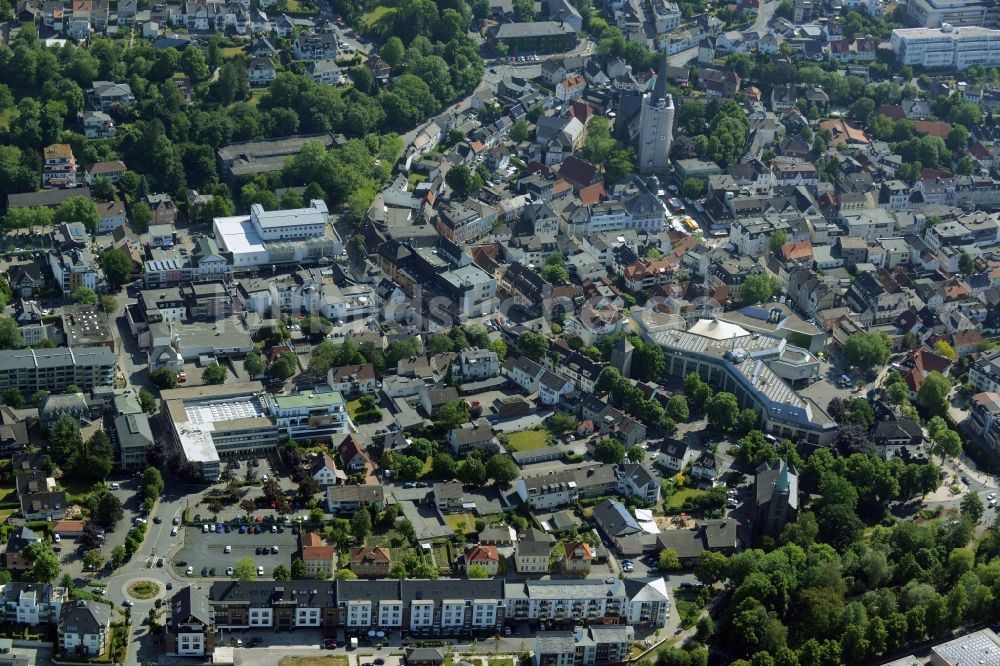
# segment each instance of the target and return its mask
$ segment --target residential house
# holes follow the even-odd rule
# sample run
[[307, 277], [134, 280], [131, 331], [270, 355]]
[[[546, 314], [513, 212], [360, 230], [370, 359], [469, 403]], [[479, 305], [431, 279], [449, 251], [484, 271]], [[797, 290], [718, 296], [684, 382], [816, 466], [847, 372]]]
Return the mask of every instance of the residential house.
[[310, 466], [310, 474], [320, 487], [335, 485], [339, 485], [347, 481], [347, 474], [342, 470], [338, 468], [334, 459], [330, 454], [324, 452], [315, 456]]
[[69, 591], [62, 587], [53, 587], [52, 584], [10, 581], [0, 586], [3, 603], [2, 617], [9, 622], [36, 627], [40, 625], [54, 625], [59, 621], [62, 605], [69, 602]]
[[270, 57], [254, 57], [247, 66], [248, 78], [250, 86], [267, 86], [276, 79], [277, 70], [274, 63]]
[[621, 463], [616, 469], [619, 485], [619, 493], [623, 496], [641, 498], [647, 505], [655, 506], [660, 496], [660, 481], [645, 465], [633, 463]]
[[299, 544], [299, 552], [304, 565], [306, 576], [312, 578], [332, 578], [335, 573], [336, 558], [333, 546], [327, 545], [322, 537], [313, 532], [307, 532], [300, 535]]
[[351, 569], [358, 577], [382, 578], [387, 577], [392, 564], [392, 559], [390, 549], [383, 547], [361, 547], [352, 549], [349, 559]]
[[450, 430], [445, 437], [454, 454], [459, 455], [465, 455], [474, 450], [479, 450], [486, 458], [499, 450], [499, 444], [493, 433], [489, 422], [484, 418], [480, 418], [473, 424], [465, 424], [461, 427]]
[[549, 573], [552, 544], [552, 540], [544, 540], [522, 539], [517, 542], [514, 547], [514, 556], [516, 572], [520, 574], [530, 574], [545, 575]]
[[466, 547], [464, 554], [464, 566], [467, 573], [470, 567], [476, 566], [483, 567], [490, 578], [496, 576], [499, 570], [499, 556], [496, 546], [476, 545]]
[[70, 144], [53, 144], [43, 148], [41, 184], [43, 188], [58, 187], [62, 188], [73, 187], [77, 184], [77, 163]]
[[117, 83], [106, 81], [94, 81], [91, 88], [87, 92], [87, 99], [93, 110], [108, 112], [113, 106], [118, 105], [130, 108], [136, 102], [129, 83]]
[[362, 506], [366, 506], [372, 511], [380, 511], [384, 509], [386, 503], [383, 486], [378, 485], [344, 485], [340, 486], [332, 486], [327, 489], [327, 507], [329, 512], [339, 515], [352, 514], [358, 511]]
[[338, 42], [336, 32], [325, 33], [303, 32], [293, 40], [292, 51], [296, 60], [333, 60], [337, 58]]
[[107, 649], [110, 636], [111, 605], [87, 600], [79, 600], [62, 605], [57, 630], [57, 648], [60, 655], [75, 657], [93, 657], [103, 655]]
[[568, 574], [585, 576], [589, 575], [593, 563], [595, 558], [593, 546], [583, 541], [576, 541], [570, 543], [565, 546], [565, 555], [562, 562], [562, 566], [564, 573]]
[[349, 474], [361, 473], [368, 474], [372, 471], [374, 467], [371, 459], [365, 449], [364, 445], [360, 439], [354, 435], [348, 434], [338, 447], [338, 455], [344, 470]]
[[357, 395], [372, 394], [377, 392], [379, 384], [372, 364], [368, 364], [334, 367], [328, 373], [327, 382], [331, 390], [340, 392], [344, 395]]
[[188, 585], [176, 592], [170, 600], [169, 607], [170, 617], [165, 623], [166, 635], [166, 654], [180, 657], [209, 657], [214, 653], [216, 636], [214, 618], [207, 596], [199, 587]]

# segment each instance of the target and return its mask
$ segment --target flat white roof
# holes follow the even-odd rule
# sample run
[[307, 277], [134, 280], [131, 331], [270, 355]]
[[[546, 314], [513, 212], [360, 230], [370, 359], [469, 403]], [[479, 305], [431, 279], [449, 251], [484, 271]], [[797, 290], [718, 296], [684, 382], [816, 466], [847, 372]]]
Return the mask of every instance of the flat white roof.
[[229, 421], [248, 418], [257, 418], [265, 416], [263, 407], [258, 399], [252, 398], [230, 399], [199, 404], [185, 405], [185, 411], [190, 423], [199, 425], [204, 424], [211, 424], [222, 421]]
[[325, 224], [328, 218], [328, 211], [325, 203], [321, 200], [311, 200], [310, 207], [270, 211], [265, 211], [260, 204], [252, 204], [251, 209], [251, 217], [259, 226], [263, 230], [291, 226]]
[[215, 218], [214, 223], [218, 242], [222, 248], [235, 254], [243, 254], [267, 251], [256, 227], [252, 222], [249, 216], [234, 216], [230, 217]]

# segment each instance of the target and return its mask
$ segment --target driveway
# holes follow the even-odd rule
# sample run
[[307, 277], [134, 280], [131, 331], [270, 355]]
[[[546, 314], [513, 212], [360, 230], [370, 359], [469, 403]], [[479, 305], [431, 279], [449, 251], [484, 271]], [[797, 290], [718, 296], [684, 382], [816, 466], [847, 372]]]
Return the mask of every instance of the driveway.
[[436, 509], [428, 505], [415, 503], [411, 501], [404, 501], [400, 503], [404, 517], [413, 525], [415, 534], [418, 540], [429, 540], [442, 537], [450, 537], [453, 533], [452, 528], [441, 518]]

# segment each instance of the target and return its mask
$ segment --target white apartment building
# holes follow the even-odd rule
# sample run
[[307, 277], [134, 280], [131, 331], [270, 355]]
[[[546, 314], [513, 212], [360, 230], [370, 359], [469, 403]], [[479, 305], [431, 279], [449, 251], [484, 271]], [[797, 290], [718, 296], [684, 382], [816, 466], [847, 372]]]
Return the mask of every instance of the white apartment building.
[[958, 27], [945, 23], [939, 28], [913, 28], [892, 30], [891, 47], [901, 65], [916, 65], [932, 68], [951, 68], [961, 71], [977, 65], [990, 67], [1000, 65], [1000, 31], [979, 27]]

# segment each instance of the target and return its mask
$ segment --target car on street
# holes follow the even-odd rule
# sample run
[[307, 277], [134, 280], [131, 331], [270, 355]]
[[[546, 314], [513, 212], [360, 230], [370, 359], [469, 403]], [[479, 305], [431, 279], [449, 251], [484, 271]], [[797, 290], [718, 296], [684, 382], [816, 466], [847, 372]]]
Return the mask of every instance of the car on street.
[[173, 588], [173, 583], [168, 581], [166, 584], [166, 589], [168, 590], [172, 590]]
[[178, 532], [178, 530], [176, 526], [174, 527], [172, 527], [170, 534], [173, 537], [177, 536]]
[[208, 567], [203, 567], [201, 570], [201, 576], [203, 577], [207, 577], [208, 575]]
[[179, 517], [175, 516], [174, 516], [172, 520], [172, 524], [176, 526], [177, 525], [179, 525]]
[[257, 575], [259, 576], [263, 576], [264, 574], [264, 567], [262, 566], [258, 566], [257, 569]]
[[161, 558], [158, 558], [156, 565], [158, 567], [162, 568], [164, 565], [164, 560], [161, 556]]
[[188, 566], [186, 570], [186, 575], [190, 576], [193, 575], [194, 570], [193, 566]]
[[224, 553], [227, 554], [231, 553], [232, 549], [231, 545], [226, 545], [224, 549]]
[[134, 604], [133, 600], [127, 599], [122, 602], [122, 606], [125, 607], [132, 607]]
[[160, 524], [162, 523], [162, 519], [158, 516], [157, 516], [153, 518], [154, 525], [155, 524]]
[[997, 499], [997, 493], [991, 493], [987, 496], [987, 500], [990, 501]]
[[233, 567], [228, 567], [226, 570], [226, 575], [228, 576], [232, 576], [234, 572], [234, 571]]

